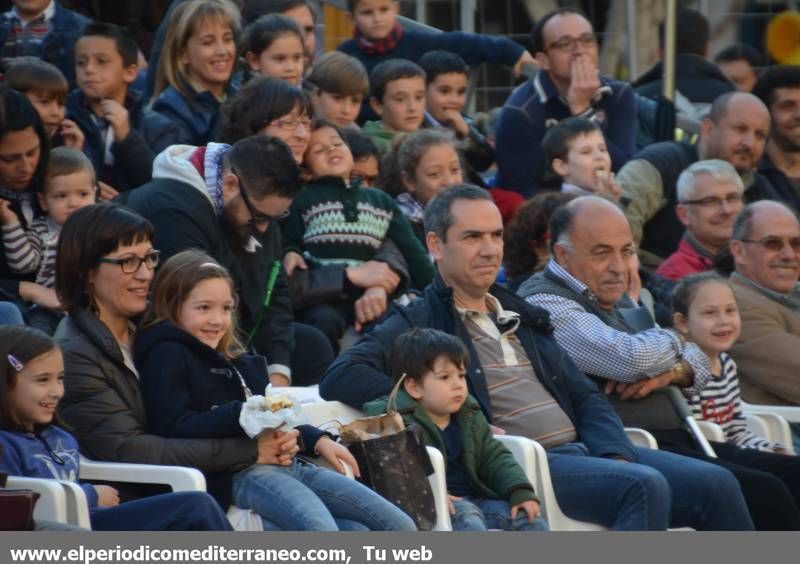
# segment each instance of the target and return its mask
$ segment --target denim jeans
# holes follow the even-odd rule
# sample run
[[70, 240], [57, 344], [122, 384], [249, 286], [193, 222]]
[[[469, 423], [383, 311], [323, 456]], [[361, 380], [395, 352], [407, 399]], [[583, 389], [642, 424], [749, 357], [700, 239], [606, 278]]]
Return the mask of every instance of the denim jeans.
[[499, 529], [505, 531], [545, 531], [549, 530], [547, 523], [540, 515], [535, 518], [533, 522], [529, 522], [527, 513], [520, 510], [512, 522], [510, 515], [510, 507], [507, 501], [468, 497], [464, 497], [460, 500], [454, 500], [455, 515], [452, 516], [452, 526], [454, 531], [486, 531], [492, 529]]
[[354, 530], [359, 527], [363, 530], [416, 530], [413, 520], [401, 510], [364, 485], [343, 475], [296, 458], [290, 466], [254, 465], [236, 474], [233, 481], [233, 501], [239, 507], [252, 509], [266, 520], [265, 527], [306, 531], [334, 531], [342, 529]]
[[131, 500], [109, 508], [94, 508], [90, 513], [92, 529], [104, 531], [228, 531], [232, 530], [230, 523], [214, 498], [204, 492], [186, 491], [165, 494]]
[[548, 449], [548, 458], [554, 490], [560, 506], [566, 515], [575, 519], [600, 524], [615, 530], [663, 530], [669, 527], [691, 527], [697, 530], [753, 530], [753, 525], [738, 483], [731, 472], [718, 466], [668, 452], [637, 447], [638, 463], [627, 463], [622, 461], [589, 456], [586, 447], [580, 443], [571, 443]]
[[7, 325], [24, 325], [25, 323], [22, 314], [15, 304], [10, 302], [0, 301], [0, 326]]

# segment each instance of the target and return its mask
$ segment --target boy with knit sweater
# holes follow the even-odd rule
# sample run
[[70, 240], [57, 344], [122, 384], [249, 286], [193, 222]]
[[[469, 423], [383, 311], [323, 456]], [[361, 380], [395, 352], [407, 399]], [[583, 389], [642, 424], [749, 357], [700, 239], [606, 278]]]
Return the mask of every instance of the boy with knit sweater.
[[[388, 194], [374, 188], [362, 188], [360, 183], [348, 184], [353, 166], [353, 157], [339, 129], [328, 121], [318, 120], [314, 125], [303, 163], [312, 179], [292, 203], [289, 216], [282, 224], [284, 243], [284, 265], [287, 275], [291, 277], [295, 269], [308, 270], [306, 259], [320, 265], [335, 264], [357, 266], [372, 260], [386, 239], [391, 241], [405, 260], [413, 286], [422, 290], [433, 278], [433, 267], [425, 250], [416, 238], [408, 221]], [[394, 293], [398, 286], [396, 278], [392, 283], [384, 283], [369, 287], [359, 296], [360, 290], [355, 288], [339, 303], [295, 304], [295, 309], [304, 309], [304, 320], [324, 330], [335, 347], [348, 325], [355, 322], [356, 331], [381, 316], [388, 307], [388, 297]]]
[[[425, 443], [441, 450], [446, 460], [446, 478], [453, 529], [459, 531], [484, 531], [490, 529], [521, 531], [537, 531], [548, 530], [547, 524], [539, 514], [539, 503], [525, 473], [502, 443], [493, 437], [491, 429], [475, 400], [468, 395], [465, 372], [468, 355], [465, 345], [459, 338], [434, 329], [416, 328], [397, 337], [392, 354], [392, 370], [395, 383], [402, 381], [397, 397], [397, 409], [407, 425], [415, 424], [421, 427]], [[383, 398], [366, 404], [363, 409], [369, 414], [378, 414], [387, 411], [387, 399]]]

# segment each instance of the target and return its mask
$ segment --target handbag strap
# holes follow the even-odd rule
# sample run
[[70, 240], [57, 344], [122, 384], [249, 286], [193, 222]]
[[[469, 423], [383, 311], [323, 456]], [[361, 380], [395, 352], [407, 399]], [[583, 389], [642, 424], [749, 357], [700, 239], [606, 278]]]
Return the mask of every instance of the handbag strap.
[[390, 414], [397, 413], [397, 396], [401, 385], [408, 374], [404, 372], [395, 384], [392, 389], [387, 402], [387, 413]]

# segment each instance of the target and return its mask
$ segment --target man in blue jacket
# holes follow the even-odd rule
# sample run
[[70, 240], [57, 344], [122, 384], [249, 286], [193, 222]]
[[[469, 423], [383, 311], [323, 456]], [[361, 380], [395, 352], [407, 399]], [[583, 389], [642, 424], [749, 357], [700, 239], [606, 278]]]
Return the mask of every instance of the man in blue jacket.
[[[496, 133], [497, 186], [519, 192], [527, 197], [548, 186], [546, 175], [547, 167], [540, 144], [548, 128], [571, 116], [585, 117], [598, 123], [602, 128], [611, 157], [613, 170], [617, 171], [635, 152], [637, 129], [637, 107], [634, 93], [628, 84], [600, 76], [597, 65], [599, 48], [591, 23], [579, 12], [571, 8], [562, 8], [546, 15], [537, 22], [532, 32], [533, 53], [541, 70], [532, 78], [515, 89], [503, 107]], [[560, 178], [555, 186], [556, 191], [561, 185]]]
[[432, 327], [460, 337], [469, 349], [468, 387], [490, 421], [510, 433], [538, 440], [547, 450], [554, 489], [561, 508], [568, 516], [619, 530], [651, 530], [684, 525], [703, 530], [751, 529], [752, 523], [736, 480], [726, 469], [665, 452], [636, 447], [628, 440], [620, 421], [604, 394], [579, 370], [552, 338], [548, 312], [530, 305], [494, 282], [503, 258], [503, 225], [501, 215], [486, 191], [471, 185], [458, 185], [444, 190], [425, 207], [426, 244], [438, 267], [437, 276], [421, 298], [394, 314], [356, 345], [342, 353], [326, 373], [319, 388], [323, 397], [360, 407], [366, 402], [389, 393], [392, 387], [390, 363], [392, 345], [397, 336], [415, 326]]

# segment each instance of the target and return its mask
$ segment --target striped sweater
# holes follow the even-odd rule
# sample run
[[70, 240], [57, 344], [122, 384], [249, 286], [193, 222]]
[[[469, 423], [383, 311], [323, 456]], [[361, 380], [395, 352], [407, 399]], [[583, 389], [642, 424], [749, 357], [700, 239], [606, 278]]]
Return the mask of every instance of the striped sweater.
[[387, 238], [394, 242], [406, 260], [412, 281], [416, 288], [422, 289], [432, 280], [433, 267], [425, 250], [415, 235], [409, 222], [389, 195], [377, 189], [361, 187], [357, 184], [347, 186], [341, 178], [323, 177], [309, 183], [292, 203], [289, 217], [281, 223], [284, 242], [284, 253], [294, 251], [320, 264], [344, 264], [353, 267], [372, 259], [376, 251]]
[[54, 287], [57, 246], [61, 227], [47, 217], [39, 217], [32, 221], [29, 228], [25, 231], [20, 223], [11, 224], [2, 226], [2, 236], [5, 253], [9, 267], [14, 272], [20, 274], [37, 272], [36, 283], [49, 288]]
[[692, 409], [695, 418], [712, 422], [721, 426], [725, 434], [726, 441], [742, 448], [748, 448], [766, 451], [770, 451], [782, 445], [768, 441], [754, 434], [747, 428], [745, 419], [742, 412], [736, 362], [726, 353], [722, 352], [720, 356], [721, 366], [720, 375], [714, 375], [707, 382], [704, 388], [697, 393], [684, 393]]

